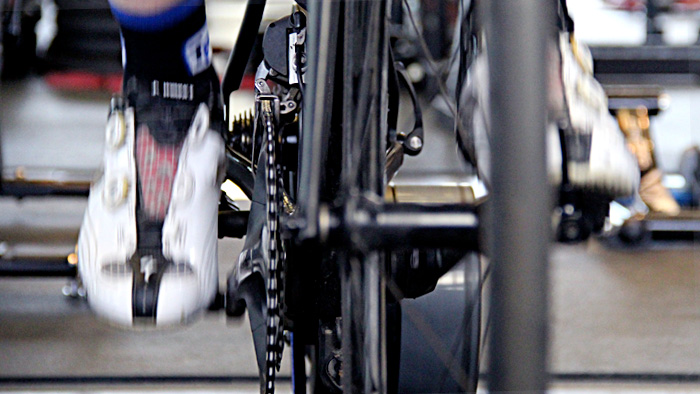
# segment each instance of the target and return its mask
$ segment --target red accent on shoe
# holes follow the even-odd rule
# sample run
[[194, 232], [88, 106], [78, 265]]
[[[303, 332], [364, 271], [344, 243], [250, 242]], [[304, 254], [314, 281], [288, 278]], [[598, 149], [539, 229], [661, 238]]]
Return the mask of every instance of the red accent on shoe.
[[136, 144], [136, 158], [141, 195], [140, 206], [150, 219], [157, 220], [163, 220], [167, 214], [167, 210], [170, 204], [173, 183], [178, 167], [181, 145], [160, 145], [155, 141], [146, 125], [142, 125], [138, 128]]
[[641, 11], [645, 9], [646, 4], [646, 0], [604, 0], [604, 2], [613, 7], [617, 9], [629, 11]]

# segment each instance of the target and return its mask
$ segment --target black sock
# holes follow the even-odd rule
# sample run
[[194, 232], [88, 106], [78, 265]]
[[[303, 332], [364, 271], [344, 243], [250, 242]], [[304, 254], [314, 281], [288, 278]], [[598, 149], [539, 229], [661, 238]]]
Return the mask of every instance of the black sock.
[[206, 70], [211, 64], [211, 50], [206, 23], [206, 15], [204, 3], [196, 0], [184, 0], [182, 4], [160, 14], [146, 17], [131, 16], [113, 7], [113, 12], [120, 24], [125, 62], [125, 72], [129, 75], [135, 75], [145, 79], [154, 79], [183, 82]]
[[147, 124], [153, 137], [160, 143], [180, 143], [185, 136], [199, 103], [205, 102], [212, 112], [212, 126], [216, 127], [221, 114], [218, 79], [211, 65], [211, 50], [206, 22], [206, 14], [203, 0], [183, 0], [180, 4], [156, 15], [136, 16], [125, 13], [113, 6], [113, 13], [120, 23], [123, 53], [125, 62], [124, 91], [129, 105], [135, 107], [138, 124]]

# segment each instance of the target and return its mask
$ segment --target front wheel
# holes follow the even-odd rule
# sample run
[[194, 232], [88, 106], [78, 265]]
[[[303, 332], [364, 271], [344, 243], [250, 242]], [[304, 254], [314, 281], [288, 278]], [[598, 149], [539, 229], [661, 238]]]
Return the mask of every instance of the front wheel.
[[480, 260], [478, 254], [472, 253], [465, 256], [460, 262], [441, 278], [433, 291], [416, 299], [406, 299], [402, 301], [401, 346], [399, 385], [399, 393], [454, 393], [459, 392], [476, 393], [479, 376], [479, 365], [481, 338], [481, 325], [482, 277]]

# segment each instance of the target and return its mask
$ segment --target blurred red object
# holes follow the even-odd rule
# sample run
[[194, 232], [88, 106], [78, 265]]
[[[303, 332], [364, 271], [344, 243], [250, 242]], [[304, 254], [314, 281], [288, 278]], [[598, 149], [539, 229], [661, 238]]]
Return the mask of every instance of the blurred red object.
[[[655, 1], [660, 8], [667, 8], [672, 11], [685, 12], [700, 11], [700, 0], [664, 0], [662, 1]], [[613, 8], [628, 11], [645, 11], [647, 0], [604, 0], [605, 3]]]
[[122, 73], [106, 74], [99, 74], [90, 72], [78, 71], [65, 71], [63, 72], [52, 72], [47, 74], [44, 79], [48, 85], [55, 89], [64, 91], [73, 92], [100, 91], [106, 91], [112, 93], [117, 93], [121, 91], [122, 83]]
[[[86, 71], [55, 71], [45, 75], [44, 79], [47, 84], [54, 89], [69, 92], [105, 91], [114, 94], [120, 93], [122, 89], [122, 73], [112, 73], [102, 74]], [[240, 90], [253, 90], [255, 80], [253, 75], [245, 75], [241, 83]]]
[[679, 11], [696, 11], [700, 10], [700, 0], [675, 0], [674, 3], [673, 7]]

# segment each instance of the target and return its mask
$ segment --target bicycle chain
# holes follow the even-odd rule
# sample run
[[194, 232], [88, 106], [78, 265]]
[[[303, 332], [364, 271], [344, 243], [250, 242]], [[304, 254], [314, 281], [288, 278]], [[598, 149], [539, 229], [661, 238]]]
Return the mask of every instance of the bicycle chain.
[[273, 123], [274, 115], [269, 101], [262, 101], [260, 106], [263, 124], [266, 136], [266, 148], [267, 160], [265, 164], [267, 200], [267, 213], [268, 243], [267, 247], [268, 259], [267, 300], [267, 329], [265, 359], [264, 390], [265, 394], [271, 394], [275, 392], [275, 385], [276, 373], [279, 369], [282, 357], [283, 345], [283, 332], [280, 311], [280, 297], [281, 293], [280, 268], [284, 265], [285, 253], [279, 246], [279, 197], [278, 190], [280, 186], [276, 161], [276, 137]]

